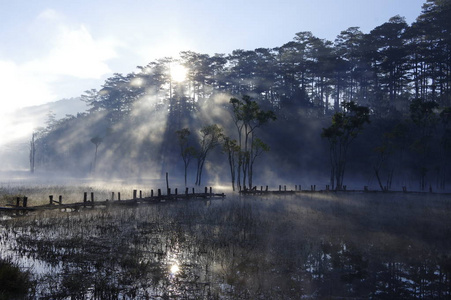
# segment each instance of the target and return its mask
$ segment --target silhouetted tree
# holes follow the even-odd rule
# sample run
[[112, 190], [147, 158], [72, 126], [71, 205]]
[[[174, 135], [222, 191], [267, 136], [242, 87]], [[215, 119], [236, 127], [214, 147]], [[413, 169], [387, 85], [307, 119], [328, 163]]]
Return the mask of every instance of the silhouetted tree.
[[35, 169], [36, 149], [36, 137], [37, 133], [35, 132], [32, 133], [32, 138], [30, 142], [30, 153], [29, 157], [30, 167], [30, 172], [33, 173], [34, 173]]
[[[247, 175], [249, 174], [250, 164], [254, 149], [252, 146], [253, 144], [255, 130], [259, 127], [267, 123], [271, 120], [277, 120], [274, 112], [270, 110], [266, 111], [262, 110], [259, 105], [248, 96], [244, 95], [241, 100], [231, 97], [230, 102], [232, 105], [232, 115], [233, 121], [237, 129], [238, 137], [238, 145], [241, 149], [239, 157], [238, 180], [240, 185], [240, 172], [243, 171], [243, 179], [242, 183], [244, 188], [246, 188]], [[249, 183], [252, 183], [252, 178], [249, 176]]]
[[187, 170], [192, 158], [196, 156], [196, 152], [194, 147], [189, 145], [189, 137], [191, 133], [188, 128], [183, 128], [183, 129], [176, 131], [176, 133], [178, 141], [180, 148], [180, 154], [183, 160], [184, 164], [184, 177], [185, 187], [187, 184]]
[[251, 158], [250, 156], [249, 161], [250, 159], [249, 166], [249, 187], [252, 188], [253, 186], [253, 168], [256, 158], [262, 154], [262, 153], [270, 151], [270, 147], [266, 144], [259, 138], [254, 138], [252, 142]]
[[241, 149], [240, 148], [235, 139], [232, 140], [232, 139], [228, 137], [224, 137], [223, 148], [223, 152], [225, 152], [226, 153], [228, 157], [228, 161], [230, 169], [232, 186], [233, 191], [235, 191], [235, 186], [236, 172], [238, 167], [238, 161]]
[[197, 152], [197, 168], [196, 179], [195, 184], [200, 186], [201, 184], [202, 173], [205, 161], [209, 152], [217, 146], [219, 145], [223, 136], [222, 129], [218, 125], [215, 124], [202, 127], [200, 131], [200, 142], [199, 140], [200, 147]]
[[331, 185], [332, 189], [342, 190], [343, 184], [343, 180], [347, 159], [347, 153], [350, 145], [361, 131], [365, 123], [369, 123], [369, 109], [366, 107], [357, 105], [353, 101], [342, 103], [343, 111], [335, 113], [332, 118], [332, 124], [327, 128], [323, 128], [321, 136], [328, 139], [330, 148], [331, 174]]
[[103, 138], [99, 137], [100, 136], [96, 136], [90, 139], [92, 140], [90, 140], [95, 146], [95, 151], [93, 165], [92, 171], [94, 174], [96, 170], [97, 154], [99, 145], [103, 142]]
[[411, 118], [416, 127], [416, 136], [411, 147], [418, 156], [417, 163], [417, 167], [420, 177], [420, 189], [424, 190], [426, 186], [426, 177], [431, 165], [431, 156], [430, 158], [432, 144], [434, 136], [434, 130], [438, 122], [438, 103], [434, 101], [423, 101], [420, 99], [415, 99], [410, 106]]

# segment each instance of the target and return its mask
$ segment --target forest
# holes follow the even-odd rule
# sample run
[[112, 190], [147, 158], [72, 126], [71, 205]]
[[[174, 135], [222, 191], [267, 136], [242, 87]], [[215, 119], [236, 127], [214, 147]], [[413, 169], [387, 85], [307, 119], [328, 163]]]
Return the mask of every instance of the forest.
[[451, 0], [426, 0], [418, 19], [410, 25], [399, 14], [365, 34], [357, 27], [346, 28], [332, 41], [316, 38], [312, 32], [297, 32], [292, 40], [273, 49], [235, 50], [231, 53], [211, 55], [185, 51], [177, 58], [165, 57], [151, 62], [128, 74], [113, 74], [100, 88], [86, 91], [80, 98], [89, 105], [89, 110], [57, 120], [50, 112], [44, 127], [35, 130], [30, 142], [30, 171], [64, 171], [78, 176], [162, 178], [166, 172], [190, 185], [200, 185], [204, 182], [221, 182], [240, 189], [259, 185], [292, 183], [331, 185], [332, 189], [342, 189], [353, 184], [367, 185], [384, 190], [402, 187], [420, 190], [446, 190], [450, 185], [451, 121]]

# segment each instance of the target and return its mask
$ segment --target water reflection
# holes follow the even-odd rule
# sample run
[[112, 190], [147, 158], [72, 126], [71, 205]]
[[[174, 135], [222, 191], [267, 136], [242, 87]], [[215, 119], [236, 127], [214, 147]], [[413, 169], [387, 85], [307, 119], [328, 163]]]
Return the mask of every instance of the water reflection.
[[37, 288], [31, 292], [33, 297], [56, 298], [195, 299], [298, 299], [302, 297], [321, 298], [334, 297], [388, 299], [419, 299], [449, 298], [451, 291], [451, 225], [449, 200], [438, 196], [392, 195], [388, 199], [377, 195], [342, 195], [331, 194], [322, 196], [294, 196], [275, 198], [236, 198], [223, 201], [212, 201], [209, 207], [200, 202], [180, 202], [161, 205], [120, 208], [88, 209], [77, 212], [46, 212], [2, 221], [0, 245], [2, 255], [13, 257], [20, 265], [33, 271]]
[[171, 265], [170, 270], [171, 275], [175, 276], [180, 271], [179, 267], [177, 263], [173, 263], [175, 264]]

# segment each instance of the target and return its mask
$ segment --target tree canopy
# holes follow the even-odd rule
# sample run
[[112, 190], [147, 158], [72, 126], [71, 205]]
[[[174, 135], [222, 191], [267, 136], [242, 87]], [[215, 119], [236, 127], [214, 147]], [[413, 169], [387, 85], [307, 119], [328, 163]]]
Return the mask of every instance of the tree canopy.
[[[192, 152], [180, 153], [180, 145], [186, 150], [182, 139], [175, 138], [174, 131], [189, 127], [190, 132], [197, 132], [207, 124], [218, 124], [230, 138], [225, 148], [236, 154], [240, 172], [237, 184], [251, 186], [249, 167], [256, 152], [257, 138], [271, 149], [271, 155], [267, 155], [267, 169], [282, 165], [288, 178], [296, 170], [324, 169], [323, 157], [327, 157], [327, 150], [321, 150], [321, 128], [327, 128], [323, 135], [342, 139], [348, 133], [348, 141], [352, 140], [359, 127], [347, 116], [350, 110], [364, 107], [373, 122], [367, 127], [370, 140], [363, 131], [349, 152], [358, 151], [367, 153], [366, 157], [354, 156], [354, 165], [372, 165], [363, 160], [372, 158], [372, 150], [384, 143], [384, 133], [392, 131], [396, 124], [406, 123], [405, 142], [410, 144], [399, 168], [409, 172], [417, 159], [419, 132], [433, 127], [419, 125], [425, 116], [415, 107], [434, 106], [429, 117], [441, 121], [440, 113], [451, 107], [451, 49], [450, 0], [427, 0], [415, 22], [408, 24], [402, 16], [394, 16], [368, 33], [364, 33], [356, 26], [342, 30], [334, 41], [320, 39], [310, 32], [302, 31], [295, 33], [293, 39], [275, 48], [237, 49], [228, 54], [207, 54], [185, 51], [177, 58], [162, 58], [149, 63], [128, 74], [114, 74], [99, 88], [86, 91], [81, 98], [91, 107], [87, 112], [51, 122], [34, 137], [34, 169], [63, 169], [86, 173], [92, 161], [92, 145], [89, 139], [110, 127], [112, 131], [102, 149], [102, 155], [96, 158], [96, 172], [110, 175], [112, 169], [125, 171], [138, 175], [147, 170], [155, 172], [177, 169], [178, 158]], [[438, 160], [447, 161], [448, 148], [443, 146], [450, 128], [436, 122], [431, 134], [427, 135], [429, 151], [427, 162], [430, 177], [432, 169], [440, 169], [442, 179], [450, 169]], [[176, 81], [171, 79], [170, 68], [176, 62], [187, 69], [186, 80]], [[213, 152], [211, 158], [220, 165], [222, 158]], [[235, 152], [233, 140], [242, 148], [241, 152]], [[333, 116], [332, 124], [342, 125], [328, 127]], [[232, 104], [231, 116], [227, 111]], [[268, 124], [277, 117], [278, 122]], [[258, 136], [253, 136], [258, 127]]]

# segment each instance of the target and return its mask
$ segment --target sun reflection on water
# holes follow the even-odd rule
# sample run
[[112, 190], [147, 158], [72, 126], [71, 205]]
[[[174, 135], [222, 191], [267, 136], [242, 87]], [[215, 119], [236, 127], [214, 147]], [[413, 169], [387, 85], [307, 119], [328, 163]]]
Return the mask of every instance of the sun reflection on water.
[[180, 269], [177, 263], [173, 263], [175, 264], [171, 265], [170, 270], [171, 275], [177, 275], [180, 270]]

